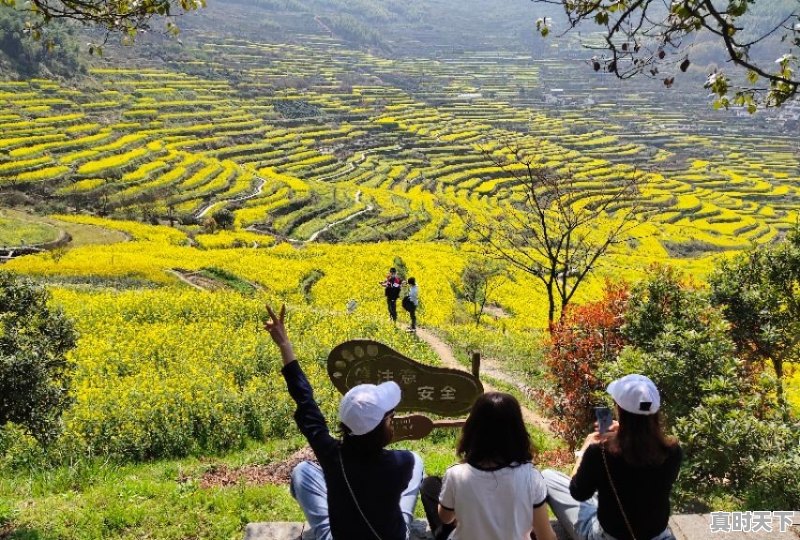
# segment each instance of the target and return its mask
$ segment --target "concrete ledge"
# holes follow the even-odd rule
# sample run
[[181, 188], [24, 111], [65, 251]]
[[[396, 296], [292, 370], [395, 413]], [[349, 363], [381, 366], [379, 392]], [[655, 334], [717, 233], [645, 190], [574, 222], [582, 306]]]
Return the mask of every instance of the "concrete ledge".
[[[773, 532], [721, 532], [711, 533], [710, 528], [711, 518], [709, 514], [701, 515], [675, 515], [670, 520], [670, 526], [677, 540], [800, 540], [800, 512], [795, 512], [794, 524], [789, 531], [782, 533], [778, 532], [776, 523]], [[315, 540], [307, 524], [296, 522], [264, 522], [248, 524], [245, 530], [244, 540]], [[412, 532], [410, 540], [432, 540], [432, 536], [426, 521], [418, 520], [412, 523]], [[553, 526], [559, 540], [571, 540], [557, 522], [553, 521]]]
[[712, 533], [710, 528], [711, 520], [710, 514], [675, 515], [670, 520], [670, 526], [677, 540], [782, 540], [800, 540], [800, 512], [795, 512], [794, 525], [785, 532], [780, 533], [778, 523], [773, 523], [773, 532], [716, 532]]
[[[246, 526], [244, 540], [315, 540], [307, 524], [296, 522], [264, 522], [262, 523], [251, 523]], [[410, 540], [434, 540], [426, 521], [422, 520], [417, 520], [412, 523]], [[557, 522], [553, 521], [553, 525], [559, 540], [569, 540]]]

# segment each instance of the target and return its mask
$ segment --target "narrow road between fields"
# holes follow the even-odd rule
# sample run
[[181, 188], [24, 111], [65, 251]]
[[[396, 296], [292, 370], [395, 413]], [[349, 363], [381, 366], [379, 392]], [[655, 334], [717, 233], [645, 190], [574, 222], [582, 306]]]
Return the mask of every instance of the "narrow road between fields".
[[[325, 225], [311, 234], [308, 239], [304, 240], [289, 238], [286, 239], [290, 242], [300, 244], [311, 243], [315, 242], [320, 235], [326, 231], [334, 227], [352, 220], [363, 214], [370, 212], [375, 208], [371, 205], [367, 205], [365, 208], [341, 219], [332, 222]], [[355, 194], [354, 199], [356, 204], [360, 204], [361, 197], [362, 193], [359, 189]]]
[[[450, 346], [435, 334], [429, 330], [419, 327], [416, 331], [417, 337], [426, 342], [440, 358], [445, 367], [464, 371], [465, 367], [458, 362]], [[520, 389], [524, 394], [529, 395], [524, 386], [520, 386], [519, 382], [510, 375], [500, 370], [495, 362], [488, 362], [482, 359], [481, 366], [481, 374], [484, 374]], [[550, 433], [550, 422], [538, 413], [522, 405], [523, 418], [526, 422]], [[485, 391], [498, 391], [498, 389], [482, 379]]]
[[[423, 341], [427, 343], [440, 359], [444, 367], [464, 371], [466, 368], [458, 362], [451, 347], [436, 334], [427, 329], [417, 327], [416, 336]], [[482, 359], [481, 364], [481, 375], [485, 375], [519, 389], [526, 397], [530, 397], [530, 390], [527, 386], [523, 385], [511, 375], [501, 369], [495, 361]], [[551, 433], [550, 422], [545, 417], [523, 405], [521, 405], [523, 417], [526, 423], [533, 425], [547, 433]], [[209, 289], [200, 284], [189, 279], [179, 271], [173, 269], [168, 272], [188, 285], [199, 290], [208, 291]], [[501, 391], [483, 379], [481, 379], [485, 391]]]
[[204, 206], [195, 214], [195, 218], [199, 219], [203, 217], [215, 206], [221, 203], [229, 203], [245, 201], [256, 197], [261, 194], [266, 183], [265, 179], [257, 177], [258, 184], [255, 190], [248, 194], [241, 196], [228, 199], [221, 199], [210, 202]]

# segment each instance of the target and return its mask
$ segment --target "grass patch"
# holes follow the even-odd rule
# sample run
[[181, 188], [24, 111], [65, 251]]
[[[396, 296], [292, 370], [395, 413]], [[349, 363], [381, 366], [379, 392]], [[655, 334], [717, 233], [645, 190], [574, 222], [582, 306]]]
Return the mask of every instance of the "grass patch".
[[216, 462], [234, 467], [250, 463], [268, 463], [282, 459], [303, 444], [302, 439], [292, 438], [253, 445], [244, 451], [222, 456], [122, 465], [98, 459], [81, 461], [71, 466], [31, 471], [4, 471], [0, 479], [0, 523], [5, 520], [8, 539], [48, 538], [69, 539], [125, 539], [142, 538], [179, 539], [190, 538], [201, 539], [240, 538], [246, 524], [253, 521], [284, 520], [303, 520], [302, 512], [290, 495], [287, 486], [237, 486], [226, 488], [201, 489], [194, 480], [199, 477]]
[[38, 222], [33, 219], [20, 219], [15, 216], [9, 215], [8, 211], [0, 210], [0, 246], [16, 246], [41, 244], [57, 240], [60, 234], [59, 229], [48, 223]]
[[39, 284], [60, 287], [84, 288], [90, 290], [104, 289], [125, 290], [131, 290], [154, 289], [159, 287], [160, 285], [151, 281], [141, 278], [130, 276], [109, 277], [91, 276], [54, 276], [37, 276], [33, 279]]
[[[99, 245], [110, 244], [127, 241], [129, 238], [125, 233], [96, 226], [65, 222], [47, 217], [34, 215], [15, 210], [7, 209], [1, 209], [0, 218], [4, 217], [23, 222], [37, 224], [63, 230], [70, 234], [72, 239], [68, 247], [76, 247], [84, 245]], [[55, 234], [54, 240], [58, 235], [57, 230]]]
[[214, 267], [207, 267], [198, 271], [198, 274], [207, 278], [218, 281], [244, 295], [253, 295], [257, 290], [254, 285], [230, 272], [220, 268]]
[[[247, 523], [261, 521], [304, 521], [302, 511], [290, 495], [288, 486], [253, 486], [243, 485], [203, 489], [197, 481], [206, 471], [221, 464], [233, 467], [255, 464], [266, 464], [285, 459], [306, 442], [295, 434], [285, 439], [250, 444], [246, 449], [221, 456], [197, 457], [137, 464], [121, 464], [99, 459], [80, 461], [73, 465], [41, 470], [3, 470], [0, 476], [0, 529], [7, 539], [115, 540], [149, 538], [166, 539], [240, 539]], [[425, 460], [425, 474], [442, 476], [448, 467], [457, 462], [455, 450], [459, 429], [438, 429], [422, 441], [404, 441], [391, 447], [417, 451]], [[419, 501], [415, 512], [418, 518], [425, 518]], [[533, 437], [539, 451], [539, 437]]]
[[685, 242], [677, 242], [661, 239], [661, 243], [671, 258], [688, 259], [701, 257], [711, 253], [717, 253], [729, 250], [724, 246], [698, 240], [692, 240]]

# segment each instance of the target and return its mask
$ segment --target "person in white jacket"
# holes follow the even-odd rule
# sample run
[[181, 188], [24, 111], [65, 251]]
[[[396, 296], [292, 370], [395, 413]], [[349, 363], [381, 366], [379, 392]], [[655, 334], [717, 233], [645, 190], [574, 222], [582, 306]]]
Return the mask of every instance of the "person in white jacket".
[[410, 277], [407, 282], [409, 286], [408, 294], [404, 297], [402, 305], [404, 309], [409, 312], [411, 320], [410, 330], [416, 330], [416, 311], [419, 305], [419, 288], [414, 277]]

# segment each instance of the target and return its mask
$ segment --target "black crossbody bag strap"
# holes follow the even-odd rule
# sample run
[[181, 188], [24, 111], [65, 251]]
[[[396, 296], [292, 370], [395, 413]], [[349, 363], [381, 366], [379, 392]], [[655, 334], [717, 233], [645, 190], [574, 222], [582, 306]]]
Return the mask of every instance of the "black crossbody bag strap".
[[632, 539], [633, 540], [637, 540], [631, 525], [624, 510], [613, 481], [607, 461], [605, 449], [605, 445], [601, 442], [600, 446], [603, 460], [610, 486], [617, 502], [618, 506]]
[[353, 501], [362, 518], [370, 530], [377, 540], [382, 540], [380, 536], [367, 518], [361, 507], [348, 479], [345, 469], [341, 452], [339, 448], [338, 455], [342, 474]]

